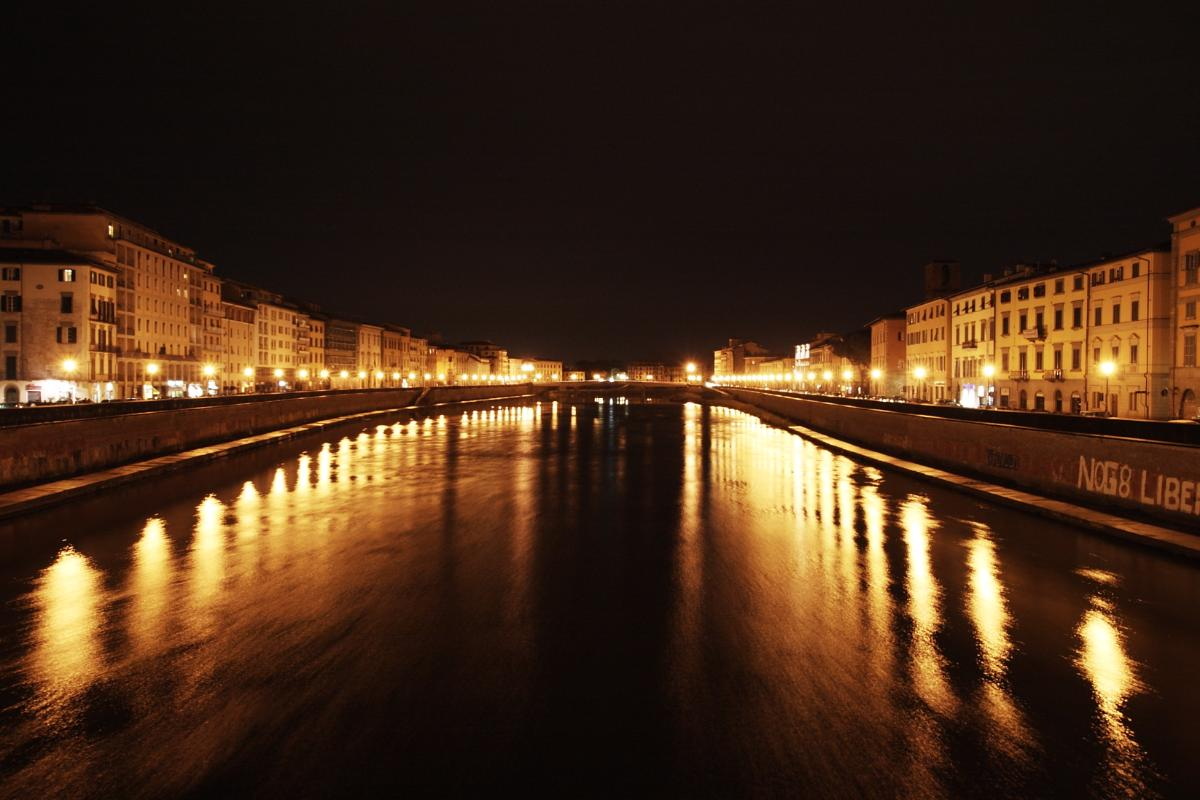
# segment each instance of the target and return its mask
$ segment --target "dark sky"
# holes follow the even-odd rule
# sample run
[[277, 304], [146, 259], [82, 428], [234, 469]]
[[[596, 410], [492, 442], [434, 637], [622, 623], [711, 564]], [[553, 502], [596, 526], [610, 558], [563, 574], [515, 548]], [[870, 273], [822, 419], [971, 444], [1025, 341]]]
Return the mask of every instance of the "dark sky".
[[515, 350], [563, 357], [679, 358], [704, 354], [730, 336], [748, 336], [782, 348], [823, 329], [848, 330], [919, 297], [920, 265], [931, 258], [958, 258], [970, 278], [1020, 260], [1078, 260], [1166, 239], [1165, 215], [1200, 205], [1200, 41], [1197, 17], [1144, 5], [969, 3], [934, 5], [639, 3], [296, 3], [268, 11], [216, 4], [95, 5], [88, 12], [31, 2], [6, 5], [0, 126], [0, 200], [94, 200], [196, 248], [225, 274], [323, 303], [327, 308], [443, 334], [447, 339], [492, 338]]

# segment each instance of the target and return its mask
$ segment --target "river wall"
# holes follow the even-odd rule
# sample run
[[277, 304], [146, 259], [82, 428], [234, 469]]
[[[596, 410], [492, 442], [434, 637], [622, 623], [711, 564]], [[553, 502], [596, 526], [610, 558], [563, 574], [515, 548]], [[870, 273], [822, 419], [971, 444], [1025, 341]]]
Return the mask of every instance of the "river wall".
[[1177, 527], [1200, 531], [1200, 447], [1120, 437], [1042, 430], [993, 422], [969, 421], [845, 405], [754, 390], [724, 388], [718, 393], [745, 406], [872, 449], [961, 474], [976, 475], [1045, 495], [1147, 516]]
[[529, 385], [508, 386], [436, 387], [428, 390], [414, 389], [351, 391], [275, 399], [262, 396], [247, 397], [246, 402], [150, 411], [106, 417], [49, 422], [0, 428], [0, 486], [5, 488], [49, 481], [217, 442], [231, 440], [324, 419], [379, 410], [477, 400], [513, 398], [530, 394]]

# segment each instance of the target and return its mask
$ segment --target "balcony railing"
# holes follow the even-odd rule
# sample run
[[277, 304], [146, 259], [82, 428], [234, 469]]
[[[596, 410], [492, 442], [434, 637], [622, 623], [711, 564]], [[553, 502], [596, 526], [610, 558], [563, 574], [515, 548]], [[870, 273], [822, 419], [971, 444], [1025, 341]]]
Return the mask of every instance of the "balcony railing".
[[1029, 375], [1027, 370], [1017, 370], [1009, 373], [1009, 380], [1014, 381], [1029, 381]]
[[1063, 381], [1064, 379], [1062, 369], [1052, 369], [1046, 371], [1043, 376], [1043, 379], [1049, 381]]
[[976, 340], [972, 339], [963, 341], [960, 346], [964, 349], [976, 349], [978, 345]]
[[1032, 341], [1039, 340], [1044, 340], [1046, 337], [1045, 326], [1035, 326], [1021, 331], [1021, 335], [1028, 340]]

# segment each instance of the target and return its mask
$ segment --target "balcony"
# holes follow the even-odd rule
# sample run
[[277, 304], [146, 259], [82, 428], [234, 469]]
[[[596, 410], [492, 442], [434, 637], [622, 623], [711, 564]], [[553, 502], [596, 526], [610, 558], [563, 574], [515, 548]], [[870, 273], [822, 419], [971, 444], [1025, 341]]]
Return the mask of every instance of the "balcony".
[[975, 339], [963, 341], [959, 346], [964, 349], [976, 349], [978, 345]]
[[1044, 325], [1042, 326], [1036, 326], [1023, 330], [1020, 334], [1029, 341], [1038, 341], [1046, 339], [1046, 333]]
[[1061, 369], [1052, 369], [1044, 372], [1043, 379], [1047, 381], [1064, 381], [1063, 370]]
[[1029, 374], [1027, 370], [1017, 370], [1009, 373], [1009, 381], [1029, 381]]

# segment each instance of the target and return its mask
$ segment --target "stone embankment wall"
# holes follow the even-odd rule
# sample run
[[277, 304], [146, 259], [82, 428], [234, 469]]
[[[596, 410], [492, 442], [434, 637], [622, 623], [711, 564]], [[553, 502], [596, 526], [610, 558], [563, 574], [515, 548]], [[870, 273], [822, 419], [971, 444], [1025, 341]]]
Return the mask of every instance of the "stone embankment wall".
[[998, 423], [960, 420], [843, 405], [746, 389], [722, 389], [722, 394], [784, 419], [866, 447], [955, 472], [978, 475], [1049, 496], [1078, 501], [1084, 504], [1141, 513], [1181, 528], [1200, 530], [1200, 447], [1128, 438], [1043, 430]]
[[413, 406], [419, 399], [421, 406], [452, 402], [527, 396], [530, 386], [435, 387], [422, 396], [422, 389], [352, 391], [272, 400], [257, 397], [242, 403], [127, 414], [119, 416], [51, 422], [0, 428], [0, 487], [10, 487], [48, 481], [216, 442], [227, 441], [318, 420], [373, 411]]

